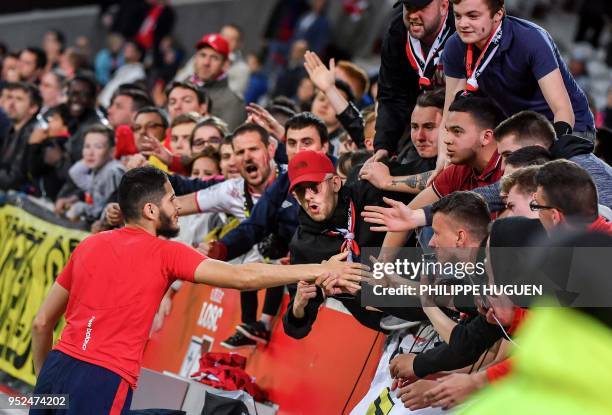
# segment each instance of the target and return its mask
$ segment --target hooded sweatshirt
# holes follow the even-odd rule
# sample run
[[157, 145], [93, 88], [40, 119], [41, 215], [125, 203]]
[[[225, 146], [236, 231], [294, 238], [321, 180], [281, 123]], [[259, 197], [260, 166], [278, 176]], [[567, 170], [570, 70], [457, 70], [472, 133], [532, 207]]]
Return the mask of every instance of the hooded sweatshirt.
[[[298, 214], [299, 225], [289, 245], [291, 264], [318, 263], [340, 253], [344, 238], [340, 235], [333, 235], [329, 232], [339, 228], [347, 228], [349, 203], [353, 202], [357, 219], [354, 225], [354, 234], [355, 240], [360, 248], [369, 247], [380, 247], [384, 239], [384, 233], [371, 232], [368, 226], [357, 217], [366, 205], [380, 204], [382, 199], [380, 191], [366, 182], [360, 181], [342, 187], [338, 195], [338, 203], [330, 219], [324, 222], [314, 222], [301, 207]], [[317, 288], [317, 296], [309, 301], [305, 309], [305, 316], [300, 319], [295, 318], [292, 311], [296, 290], [296, 284], [288, 285], [291, 300], [283, 317], [283, 325], [286, 335], [299, 339], [308, 335], [317, 316], [319, 308], [325, 299], [321, 290]], [[359, 297], [345, 296], [337, 297], [358, 321], [367, 327], [375, 330], [379, 330], [380, 319], [384, 313], [368, 311], [361, 307]]]

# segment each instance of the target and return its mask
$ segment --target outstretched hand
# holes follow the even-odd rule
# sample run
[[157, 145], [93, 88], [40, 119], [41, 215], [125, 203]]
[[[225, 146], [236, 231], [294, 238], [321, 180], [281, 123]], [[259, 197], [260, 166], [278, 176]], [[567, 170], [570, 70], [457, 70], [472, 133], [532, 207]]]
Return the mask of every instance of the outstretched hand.
[[414, 210], [401, 202], [384, 197], [383, 200], [389, 207], [373, 206], [366, 206], [364, 211], [361, 214], [365, 222], [377, 225], [370, 228], [373, 232], [399, 232], [410, 231], [419, 226]]
[[327, 295], [350, 294], [354, 295], [361, 289], [360, 282], [370, 280], [372, 275], [367, 265], [354, 262], [346, 262], [349, 253], [348, 251], [332, 256], [328, 261], [323, 261], [323, 265], [330, 271], [323, 273], [316, 281], [317, 285], [322, 287]]

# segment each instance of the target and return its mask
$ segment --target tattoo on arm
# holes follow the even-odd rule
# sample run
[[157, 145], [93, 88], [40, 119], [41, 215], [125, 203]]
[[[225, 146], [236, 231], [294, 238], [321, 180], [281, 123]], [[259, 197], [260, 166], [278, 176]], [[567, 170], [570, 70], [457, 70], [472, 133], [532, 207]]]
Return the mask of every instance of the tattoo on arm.
[[429, 171], [420, 174], [408, 176], [407, 177], [397, 178], [392, 180], [392, 186], [397, 186], [402, 184], [412, 189], [419, 191], [421, 191], [425, 189], [427, 182], [433, 173], [433, 171]]

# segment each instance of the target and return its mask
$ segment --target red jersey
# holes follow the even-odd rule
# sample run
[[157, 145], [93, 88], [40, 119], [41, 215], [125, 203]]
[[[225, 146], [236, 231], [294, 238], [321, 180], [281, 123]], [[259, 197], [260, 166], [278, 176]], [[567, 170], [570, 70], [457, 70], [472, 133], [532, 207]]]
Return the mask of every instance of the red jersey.
[[153, 320], [162, 298], [172, 282], [177, 279], [193, 281], [196, 268], [206, 257], [190, 247], [178, 242], [160, 239], [140, 229], [126, 227], [121, 229], [105, 232], [88, 237], [77, 246], [68, 263], [57, 279], [57, 283], [69, 291], [69, 299], [65, 315], [66, 325], [55, 348], [77, 359], [103, 367], [119, 375], [135, 389], [145, 347]]
[[472, 167], [465, 165], [451, 165], [447, 167], [434, 179], [432, 187], [435, 193], [441, 198], [450, 194], [456, 191], [469, 191], [474, 189], [492, 184], [500, 180], [503, 175], [501, 156], [495, 151], [484, 170], [480, 175]]

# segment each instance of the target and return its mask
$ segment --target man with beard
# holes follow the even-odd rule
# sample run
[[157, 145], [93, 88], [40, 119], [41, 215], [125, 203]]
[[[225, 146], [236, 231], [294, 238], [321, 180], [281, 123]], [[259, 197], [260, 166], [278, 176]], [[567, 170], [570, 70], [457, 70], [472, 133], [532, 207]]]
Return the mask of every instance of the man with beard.
[[26, 179], [27, 161], [27, 154], [28, 148], [27, 143], [35, 123], [35, 117], [41, 106], [42, 100], [38, 91], [33, 85], [24, 83], [11, 83], [4, 88], [8, 92], [4, 104], [4, 108], [8, 117], [13, 124], [6, 135], [0, 138], [0, 190], [19, 189], [24, 183]]
[[[275, 150], [270, 141], [268, 132], [258, 125], [246, 123], [233, 132], [232, 144], [242, 178], [227, 180], [219, 184], [179, 198], [182, 208], [181, 215], [209, 212], [227, 213], [241, 220], [246, 219], [261, 196], [277, 177], [278, 173], [273, 159]], [[243, 347], [255, 347], [258, 342], [266, 344], [269, 338], [269, 324], [277, 312], [282, 300], [283, 286], [268, 291], [261, 321], [257, 321], [257, 292], [245, 292], [241, 294], [242, 318], [243, 323], [237, 327], [237, 333], [221, 343], [222, 346], [232, 349]], [[243, 258], [243, 262], [262, 262], [263, 258], [256, 245], [251, 245], [251, 248]]]
[[444, 85], [440, 56], [447, 40], [455, 31], [454, 19], [447, 0], [400, 0], [394, 6], [403, 5], [403, 11], [395, 14], [383, 42], [379, 75], [378, 112], [374, 145], [376, 152], [373, 160], [378, 161], [397, 152], [398, 143], [410, 121], [410, 117], [418, 97], [422, 90]]
[[[124, 228], [94, 235], [85, 239], [78, 245], [44, 301], [34, 320], [32, 338], [35, 373], [38, 378], [34, 394], [66, 394], [70, 396], [70, 413], [127, 413], [130, 407], [132, 392], [136, 385], [146, 344], [154, 315], [162, 297], [172, 282], [178, 279], [222, 287], [249, 290], [287, 284], [301, 280], [314, 281], [339, 276], [349, 289], [361, 280], [362, 266], [333, 261], [322, 264], [287, 266], [260, 264], [232, 265], [210, 259], [182, 243], [158, 238], [176, 236], [179, 230], [178, 221], [180, 205], [165, 174], [151, 166], [131, 170], [123, 177], [118, 190], [119, 202], [127, 222]], [[67, 322], [59, 341], [52, 350], [53, 331], [63, 314]]]

